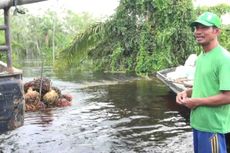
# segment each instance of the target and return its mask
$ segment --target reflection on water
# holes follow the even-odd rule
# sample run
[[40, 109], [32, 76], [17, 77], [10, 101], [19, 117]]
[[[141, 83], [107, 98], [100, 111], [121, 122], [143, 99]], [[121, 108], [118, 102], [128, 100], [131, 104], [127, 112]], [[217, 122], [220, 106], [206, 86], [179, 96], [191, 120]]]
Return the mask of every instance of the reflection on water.
[[[70, 80], [57, 77], [51, 73], [46, 73], [51, 74], [52, 80], [54, 85], [60, 88], [63, 92], [67, 92], [73, 95], [73, 105], [70, 107], [49, 109], [43, 112], [26, 113], [24, 126], [12, 131], [0, 135], [0, 152], [31, 153], [87, 153], [143, 153], [147, 152], [154, 153], [188, 153], [192, 152], [192, 134], [188, 122], [188, 110], [175, 104], [175, 95], [159, 81], [155, 78], [152, 80], [143, 80], [133, 76], [105, 74], [102, 73], [98, 74], [90, 73], [87, 79], [87, 73], [83, 74], [75, 74], [75, 76], [69, 76]], [[29, 77], [25, 76], [24, 80], [30, 80], [33, 76]], [[84, 76], [82, 79], [80, 76]]]

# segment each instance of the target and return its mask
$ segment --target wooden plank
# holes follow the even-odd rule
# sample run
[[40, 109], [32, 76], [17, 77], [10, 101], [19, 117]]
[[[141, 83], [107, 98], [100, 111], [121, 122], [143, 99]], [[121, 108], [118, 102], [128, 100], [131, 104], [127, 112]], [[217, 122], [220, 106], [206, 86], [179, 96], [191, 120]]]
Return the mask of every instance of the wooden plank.
[[7, 26], [5, 25], [0, 25], [0, 30], [6, 30]]
[[6, 7], [8, 8], [4, 8], [4, 24], [6, 25], [5, 36], [5, 44], [8, 48], [7, 53], [7, 67], [10, 72], [12, 69], [12, 54], [11, 41], [10, 26], [9, 28], [10, 24], [10, 17], [9, 13], [10, 7]]
[[[0, 9], [2, 9], [13, 6], [13, 0], [0, 0]], [[22, 5], [26, 4], [35, 3], [43, 1], [48, 1], [46, 0], [17, 0], [17, 5]]]
[[0, 51], [8, 51], [9, 47], [8, 49], [8, 46], [0, 46]]

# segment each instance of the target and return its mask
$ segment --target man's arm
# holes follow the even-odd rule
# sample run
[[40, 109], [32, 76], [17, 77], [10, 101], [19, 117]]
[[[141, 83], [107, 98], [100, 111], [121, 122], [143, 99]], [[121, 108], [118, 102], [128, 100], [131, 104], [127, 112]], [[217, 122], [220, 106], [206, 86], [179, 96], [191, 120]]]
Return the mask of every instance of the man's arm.
[[198, 106], [215, 106], [227, 104], [230, 104], [230, 91], [223, 91], [219, 94], [214, 96], [212, 96], [205, 98], [191, 98], [183, 99], [185, 100], [181, 103], [187, 107], [192, 109], [197, 107]]

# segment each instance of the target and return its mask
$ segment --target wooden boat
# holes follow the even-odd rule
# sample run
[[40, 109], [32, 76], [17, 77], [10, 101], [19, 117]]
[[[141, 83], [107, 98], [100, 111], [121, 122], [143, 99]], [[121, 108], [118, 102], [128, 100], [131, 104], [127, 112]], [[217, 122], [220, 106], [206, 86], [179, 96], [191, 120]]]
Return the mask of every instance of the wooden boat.
[[156, 77], [161, 80], [164, 84], [168, 86], [173, 92], [177, 93], [182, 91], [186, 89], [187, 88], [186, 84], [175, 82], [171, 80], [168, 79], [167, 76], [168, 73], [173, 72], [176, 70], [176, 67], [171, 68], [165, 69], [164, 69], [160, 71], [157, 72]]
[[[188, 86], [187, 84], [179, 83], [172, 81], [167, 78], [167, 74], [171, 72], [174, 72], [176, 69], [176, 67], [171, 68], [165, 69], [164, 69], [160, 71], [157, 72], [156, 77], [159, 79], [174, 92], [177, 93], [182, 91], [186, 89]], [[230, 133], [226, 133], [228, 134], [225, 134], [226, 141], [228, 152], [230, 152]]]

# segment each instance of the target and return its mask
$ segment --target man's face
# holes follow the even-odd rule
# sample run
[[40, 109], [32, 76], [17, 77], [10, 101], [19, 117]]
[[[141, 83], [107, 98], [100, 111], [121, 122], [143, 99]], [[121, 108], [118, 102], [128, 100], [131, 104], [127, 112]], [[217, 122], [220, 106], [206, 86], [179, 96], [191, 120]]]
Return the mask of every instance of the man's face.
[[194, 26], [194, 35], [196, 40], [198, 44], [203, 45], [205, 46], [210, 44], [215, 38], [216, 40], [218, 33], [219, 35], [219, 30], [218, 28], [205, 26], [201, 24], [196, 24], [198, 25]]

